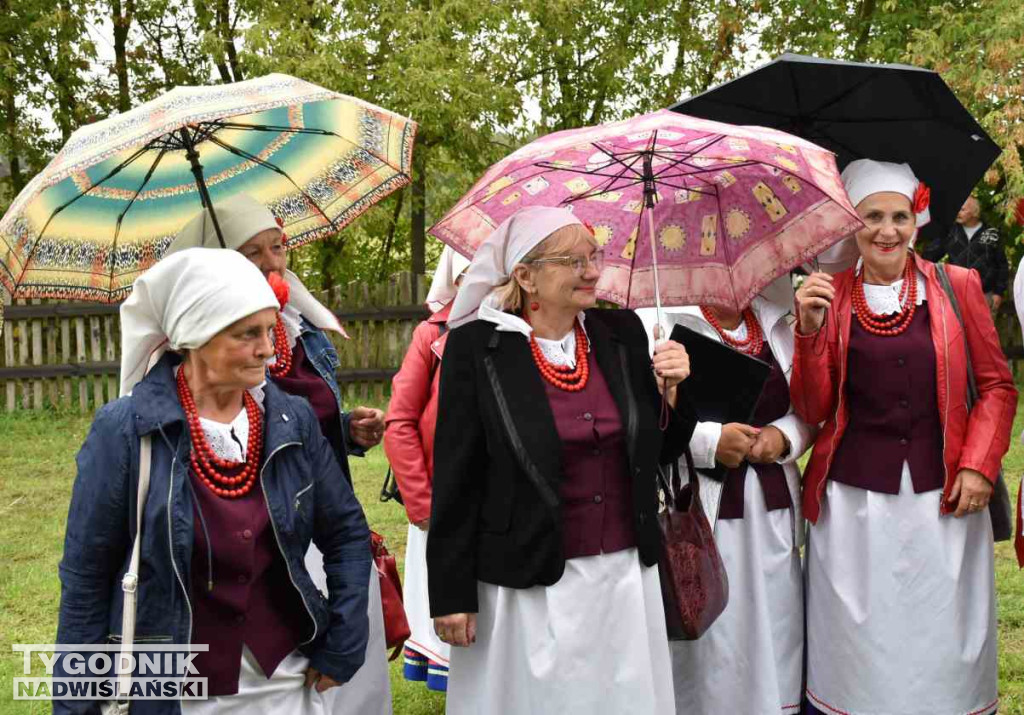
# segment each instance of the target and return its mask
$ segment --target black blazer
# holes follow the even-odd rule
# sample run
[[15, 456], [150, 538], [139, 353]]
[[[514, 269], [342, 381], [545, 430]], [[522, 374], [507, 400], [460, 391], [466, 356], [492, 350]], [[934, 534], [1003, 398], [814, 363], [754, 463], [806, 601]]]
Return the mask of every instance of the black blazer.
[[[450, 331], [441, 365], [438, 418], [435, 439], [432, 507], [427, 552], [431, 616], [478, 611], [477, 580], [518, 589], [557, 583], [564, 569], [560, 504], [561, 444], [540, 374], [533, 361], [526, 337], [519, 333], [496, 331], [494, 323], [478, 320]], [[656, 466], [677, 459], [689, 441], [698, 418], [681, 396], [665, 434], [658, 427], [661, 398], [652, 374], [646, 334], [639, 318], [629, 310], [587, 310], [585, 323], [596, 364], [605, 378], [626, 428], [637, 544], [641, 561], [649, 566], [657, 562], [660, 535], [657, 525]]]

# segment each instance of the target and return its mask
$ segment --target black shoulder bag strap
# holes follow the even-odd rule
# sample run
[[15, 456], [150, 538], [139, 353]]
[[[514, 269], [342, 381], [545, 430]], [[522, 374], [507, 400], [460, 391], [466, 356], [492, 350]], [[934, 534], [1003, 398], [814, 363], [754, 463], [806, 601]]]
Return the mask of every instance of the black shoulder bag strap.
[[[1013, 518], [1011, 502], [1001, 467], [988, 505], [992, 524], [994, 541], [1007, 541], [1012, 538]], [[968, 391], [968, 414], [979, 399], [979, 395], [973, 370], [969, 344], [967, 340], [966, 331], [958, 299], [951, 284], [945, 265], [937, 262], [935, 266], [940, 283], [948, 297], [964, 336], [967, 365]]]

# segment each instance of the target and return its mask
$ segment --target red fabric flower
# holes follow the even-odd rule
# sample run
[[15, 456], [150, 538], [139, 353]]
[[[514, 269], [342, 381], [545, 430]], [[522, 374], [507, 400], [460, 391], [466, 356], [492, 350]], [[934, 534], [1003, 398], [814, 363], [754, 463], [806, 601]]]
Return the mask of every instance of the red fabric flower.
[[290, 291], [289, 286], [285, 280], [277, 273], [270, 273], [268, 276], [268, 281], [282, 309], [288, 303], [290, 296]]
[[912, 203], [912, 208], [915, 214], [919, 214], [930, 206], [930, 188], [923, 182], [919, 182], [918, 186], [915, 192]]

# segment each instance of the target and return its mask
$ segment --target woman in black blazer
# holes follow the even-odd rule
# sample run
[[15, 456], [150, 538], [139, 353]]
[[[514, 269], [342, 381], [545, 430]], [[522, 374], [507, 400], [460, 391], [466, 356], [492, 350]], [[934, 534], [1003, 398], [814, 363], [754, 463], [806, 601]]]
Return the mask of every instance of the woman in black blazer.
[[[684, 348], [670, 341], [657, 345], [652, 366], [643, 325], [632, 311], [592, 309], [603, 256], [591, 233], [567, 210], [535, 207], [518, 211], [479, 247], [453, 306], [440, 385], [430, 533], [427, 548], [431, 611], [439, 638], [460, 648], [453, 649], [448, 694], [448, 713], [671, 713], [674, 701], [658, 574], [656, 466], [678, 458], [697, 421], [688, 403], [676, 404], [676, 385], [690, 373]], [[666, 430], [658, 428], [664, 391]]]

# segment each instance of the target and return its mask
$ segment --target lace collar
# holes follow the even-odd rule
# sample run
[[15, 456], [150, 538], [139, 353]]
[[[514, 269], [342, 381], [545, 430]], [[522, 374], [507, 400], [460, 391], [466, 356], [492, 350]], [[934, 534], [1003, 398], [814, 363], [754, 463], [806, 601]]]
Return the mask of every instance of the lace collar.
[[[900, 279], [889, 285], [863, 284], [865, 298], [871, 311], [879, 315], [887, 315], [897, 313], [903, 309], [898, 298], [903, 285], [904, 279]], [[926, 300], [926, 283], [923, 275], [920, 270], [915, 269], [917, 284], [917, 304], [919, 305]], [[857, 263], [855, 270], [855, 275], [859, 275], [863, 266], [862, 257]]]

